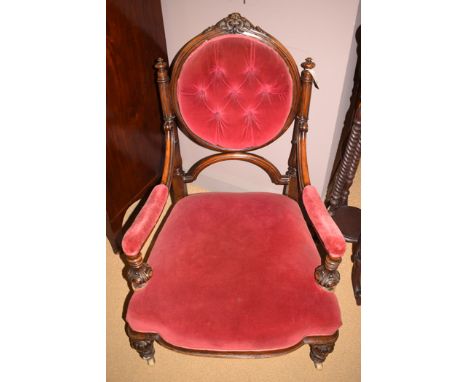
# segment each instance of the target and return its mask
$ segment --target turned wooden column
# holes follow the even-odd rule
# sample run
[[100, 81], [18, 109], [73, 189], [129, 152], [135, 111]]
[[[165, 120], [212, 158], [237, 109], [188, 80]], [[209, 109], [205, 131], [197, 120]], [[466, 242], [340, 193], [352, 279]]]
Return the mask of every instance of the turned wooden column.
[[360, 87], [361, 80], [360, 75], [360, 26], [356, 34], [358, 59], [355, 72], [353, 91], [350, 100], [350, 107], [346, 116], [344, 125], [333, 168], [332, 175], [328, 187], [326, 200], [325, 202], [331, 215], [343, 234], [346, 241], [353, 244], [353, 253], [351, 258], [353, 262], [352, 281], [353, 289], [357, 305], [361, 304], [360, 270], [361, 210], [356, 207], [348, 206], [348, 201], [349, 191], [352, 184], [360, 161], [361, 151], [361, 110]]
[[307, 57], [301, 65], [303, 69], [301, 73], [301, 92], [298, 113], [295, 123], [294, 130], [297, 135], [296, 143], [297, 159], [298, 183], [301, 196], [302, 194], [302, 190], [308, 185], [310, 185], [310, 180], [308, 168], [306, 145], [306, 140], [308, 129], [308, 121], [312, 86], [314, 83], [314, 79], [310, 71], [316, 66], [311, 57]]
[[339, 166], [334, 180], [332, 186], [330, 197], [328, 201], [328, 210], [332, 216], [339, 206], [347, 206], [348, 202], [349, 190], [352, 184], [359, 164], [361, 151], [361, 119], [360, 104], [359, 104], [354, 117], [350, 135], [345, 148], [344, 154]]
[[174, 149], [173, 162], [171, 165], [172, 170], [171, 177], [171, 185], [170, 189], [171, 193], [171, 198], [174, 203], [187, 195], [187, 187], [183, 179], [184, 173], [182, 166], [182, 157], [181, 157], [177, 127], [175, 123], [175, 116], [172, 109], [170, 90], [170, 80], [167, 69], [167, 63], [161, 58], [159, 58], [155, 66], [157, 70], [157, 79], [166, 128], [170, 128], [173, 134], [173, 151]]
[[[354, 77], [354, 83], [350, 99], [350, 105], [345, 117], [344, 123], [333, 166], [326, 194], [325, 203], [329, 208], [331, 215], [339, 207], [347, 204], [349, 192], [360, 158], [360, 115], [361, 93], [360, 46], [360, 36], [361, 26], [356, 30], [357, 52], [357, 60]], [[356, 131], [356, 121], [358, 109], [359, 109], [359, 132]], [[359, 146], [356, 142], [359, 141]], [[359, 153], [356, 152], [359, 148]]]

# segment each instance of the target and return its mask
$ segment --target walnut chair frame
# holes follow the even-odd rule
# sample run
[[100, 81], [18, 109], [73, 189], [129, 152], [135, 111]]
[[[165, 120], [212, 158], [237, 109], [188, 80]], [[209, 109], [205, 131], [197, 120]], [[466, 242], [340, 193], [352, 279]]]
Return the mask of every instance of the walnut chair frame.
[[[189, 41], [180, 51], [174, 60], [172, 71], [172, 81], [169, 77], [167, 63], [160, 57], [155, 64], [156, 80], [159, 91], [164, 119], [165, 149], [165, 158], [161, 183], [170, 190], [172, 202], [176, 203], [187, 195], [186, 184], [195, 181], [200, 172], [212, 164], [229, 160], [239, 160], [251, 163], [261, 168], [267, 173], [274, 184], [284, 186], [283, 194], [296, 201], [304, 211], [301, 197], [304, 188], [310, 185], [306, 153], [306, 137], [308, 129], [308, 118], [312, 87], [315, 83], [311, 70], [315, 65], [310, 57], [300, 65], [303, 69], [300, 74], [294, 61], [290, 54], [282, 44], [272, 36], [237, 13], [233, 13]], [[185, 61], [196, 48], [206, 41], [226, 34], [243, 34], [256, 39], [274, 49], [285, 60], [293, 82], [293, 89], [291, 110], [282, 129], [276, 137], [261, 146], [242, 149], [230, 149], [217, 146], [202, 139], [191, 132], [184, 121], [177, 101], [176, 84]], [[143, 333], [135, 331], [127, 324], [126, 331], [132, 347], [149, 363], [154, 363], [154, 341], [167, 348], [180, 352], [205, 356], [241, 358], [261, 358], [283, 354], [294, 350], [305, 344], [310, 346], [310, 357], [318, 369], [322, 369], [322, 364], [329, 353], [333, 351], [338, 335], [338, 330], [333, 335], [307, 337], [292, 347], [271, 351], [205, 351], [177, 347], [165, 341], [160, 335], [152, 333]], [[288, 170], [284, 175], [268, 160], [258, 155], [249, 152], [272, 142], [285, 132], [294, 120], [292, 146], [288, 161]], [[147, 284], [152, 275], [152, 268], [144, 262], [142, 253], [138, 251], [134, 253], [123, 253], [127, 263], [126, 277], [136, 293]], [[183, 171], [178, 135], [179, 128], [190, 138], [200, 145], [219, 152], [197, 162], [187, 171]], [[315, 271], [316, 282], [328, 290], [333, 290], [341, 278], [337, 269], [342, 257], [329, 253], [322, 259], [322, 263]], [[312, 231], [313, 237], [321, 237]], [[141, 250], [144, 240], [138, 245]], [[311, 231], [314, 225], [309, 224]]]

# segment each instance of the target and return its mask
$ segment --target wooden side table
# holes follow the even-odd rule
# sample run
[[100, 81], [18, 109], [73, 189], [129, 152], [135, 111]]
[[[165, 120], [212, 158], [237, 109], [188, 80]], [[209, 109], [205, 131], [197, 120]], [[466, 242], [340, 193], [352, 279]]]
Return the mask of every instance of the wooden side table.
[[360, 161], [361, 149], [361, 102], [360, 49], [360, 26], [356, 33], [358, 59], [355, 72], [353, 89], [351, 97], [351, 104], [346, 116], [332, 172], [332, 176], [328, 186], [327, 195], [325, 202], [331, 215], [344, 235], [346, 241], [353, 244], [352, 258], [353, 266], [351, 278], [354, 293], [357, 305], [361, 305], [361, 252], [360, 248], [361, 238], [361, 210], [356, 207], [348, 206], [348, 202], [349, 190], [352, 184]]
[[353, 290], [357, 305], [361, 305], [361, 248], [361, 210], [356, 207], [343, 205], [337, 208], [332, 215], [332, 217], [340, 229], [346, 241], [353, 244], [352, 255], [351, 259], [353, 263], [352, 273], [351, 277]]

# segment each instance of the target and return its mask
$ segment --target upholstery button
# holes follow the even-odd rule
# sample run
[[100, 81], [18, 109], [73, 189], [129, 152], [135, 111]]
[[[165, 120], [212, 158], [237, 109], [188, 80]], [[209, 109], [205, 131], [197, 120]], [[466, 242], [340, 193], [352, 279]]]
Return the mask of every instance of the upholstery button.
[[271, 85], [267, 84], [268, 85], [264, 85], [260, 90], [260, 94], [266, 94], [264, 95], [271, 93], [271, 87], [272, 89]]
[[245, 112], [245, 117], [252, 120], [256, 118], [255, 117], [256, 112], [252, 109], [247, 109]]
[[256, 68], [254, 67], [248, 67], [245, 72], [247, 78], [252, 77], [254, 77], [256, 74]]
[[211, 70], [211, 74], [216, 77], [222, 76], [224, 74], [224, 70], [221, 67], [217, 66], [215, 67]]
[[196, 93], [196, 96], [200, 99], [201, 99], [205, 100], [206, 98], [206, 90], [203, 88], [199, 88]]

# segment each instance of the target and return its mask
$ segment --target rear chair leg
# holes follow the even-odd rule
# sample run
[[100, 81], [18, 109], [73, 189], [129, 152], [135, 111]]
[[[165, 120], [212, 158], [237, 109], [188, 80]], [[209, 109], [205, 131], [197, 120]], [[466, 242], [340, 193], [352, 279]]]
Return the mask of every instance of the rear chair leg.
[[147, 364], [152, 366], [155, 364], [155, 360], [154, 353], [155, 355], [154, 343], [154, 339], [148, 335], [143, 333], [135, 332], [127, 325], [126, 327], [126, 331], [129, 338], [131, 347], [135, 349], [139, 354], [141, 358], [147, 361]]
[[353, 249], [352, 260], [353, 264], [352, 271], [352, 282], [353, 290], [356, 302], [357, 305], [361, 306], [361, 239], [360, 236], [357, 243], [353, 245]]
[[310, 358], [314, 363], [316, 370], [322, 370], [323, 366], [323, 363], [327, 357], [334, 349], [335, 344], [338, 337], [336, 334], [336, 337], [327, 342], [316, 343], [314, 344], [310, 344]]

